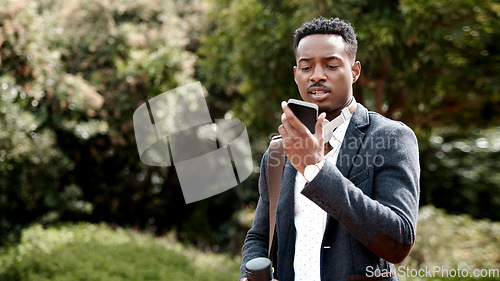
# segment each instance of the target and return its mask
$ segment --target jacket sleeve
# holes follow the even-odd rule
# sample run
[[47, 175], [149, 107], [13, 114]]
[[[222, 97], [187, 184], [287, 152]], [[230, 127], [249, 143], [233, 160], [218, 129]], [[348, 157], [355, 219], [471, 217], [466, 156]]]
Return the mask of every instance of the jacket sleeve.
[[[409, 253], [415, 240], [419, 198], [419, 176], [420, 172], [418, 156], [418, 145], [416, 137], [411, 129], [402, 124], [397, 123], [395, 128], [366, 136], [355, 159], [350, 162], [352, 166], [350, 179], [344, 177], [337, 167], [327, 161], [316, 177], [303, 189], [302, 193], [345, 226], [350, 233], [365, 246], [380, 257], [392, 263], [400, 263]], [[382, 146], [372, 140], [387, 141]]]
[[261, 162], [260, 173], [258, 185], [260, 194], [256, 210], [252, 228], [247, 233], [242, 250], [242, 264], [240, 268], [241, 274], [240, 279], [246, 277], [245, 268], [246, 263], [251, 260], [258, 257], [267, 257], [268, 253], [269, 225], [269, 194], [267, 180], [267, 169], [268, 151], [266, 151]]

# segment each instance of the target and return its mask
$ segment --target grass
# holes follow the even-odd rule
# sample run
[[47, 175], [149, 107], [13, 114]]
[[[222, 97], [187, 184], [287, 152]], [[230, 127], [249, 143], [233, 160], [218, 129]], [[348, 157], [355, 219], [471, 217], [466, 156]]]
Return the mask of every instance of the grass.
[[0, 252], [0, 280], [17, 281], [65, 281], [90, 280], [94, 281], [149, 280], [203, 280], [212, 281], [237, 280], [239, 276], [239, 259], [231, 258], [222, 254], [203, 253], [184, 246], [169, 238], [154, 238], [148, 235], [125, 230], [113, 230], [105, 225], [77, 224], [45, 229], [38, 225], [32, 226], [23, 232], [20, 244]]
[[[171, 237], [156, 238], [150, 235], [123, 229], [112, 229], [104, 224], [100, 225], [81, 223], [76, 224], [45, 228], [39, 225], [35, 225], [23, 231], [20, 243], [0, 251], [0, 280], [5, 281], [122, 281], [128, 280], [139, 281], [153, 281], [160, 280], [171, 281], [194, 280], [216, 281], [237, 280], [239, 276], [240, 257], [203, 252], [181, 244]], [[450, 215], [432, 207], [425, 207], [420, 209], [417, 240], [410, 255], [403, 263], [396, 266], [401, 281], [442, 281], [449, 280], [482, 281], [499, 280], [500, 256], [500, 223], [483, 220], [474, 220], [465, 215], [460, 216]], [[467, 270], [470, 276], [474, 269], [498, 270], [488, 277], [461, 277], [447, 278], [438, 273], [425, 277], [425, 273], [412, 277], [402, 276], [405, 271], [398, 269], [407, 268], [414, 271], [434, 267], [435, 265], [450, 270]]]

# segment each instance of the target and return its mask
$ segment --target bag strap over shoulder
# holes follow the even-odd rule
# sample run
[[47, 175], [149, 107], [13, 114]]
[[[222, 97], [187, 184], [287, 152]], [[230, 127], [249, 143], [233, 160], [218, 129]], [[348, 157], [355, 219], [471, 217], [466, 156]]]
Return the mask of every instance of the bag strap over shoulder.
[[276, 136], [272, 138], [270, 143], [268, 157], [268, 178], [269, 200], [269, 242], [268, 255], [271, 260], [272, 258], [272, 254], [274, 250], [276, 226], [276, 213], [277, 207], [280, 191], [284, 167], [285, 165], [285, 154], [282, 140], [280, 136]]

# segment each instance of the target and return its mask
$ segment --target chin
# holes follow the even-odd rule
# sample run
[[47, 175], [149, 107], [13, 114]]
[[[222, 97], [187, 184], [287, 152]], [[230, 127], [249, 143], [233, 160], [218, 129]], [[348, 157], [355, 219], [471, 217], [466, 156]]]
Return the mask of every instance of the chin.
[[318, 113], [320, 114], [324, 112], [328, 114], [328, 113], [332, 111], [331, 107], [327, 106], [325, 107], [319, 107]]

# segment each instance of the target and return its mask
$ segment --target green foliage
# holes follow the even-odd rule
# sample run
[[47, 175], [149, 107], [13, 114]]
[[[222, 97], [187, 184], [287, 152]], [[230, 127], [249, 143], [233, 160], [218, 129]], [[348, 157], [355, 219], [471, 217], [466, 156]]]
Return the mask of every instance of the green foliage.
[[294, 25], [289, 22], [297, 19], [291, 19], [291, 4], [284, 3], [278, 4], [265, 4], [260, 1], [251, 0], [233, 2], [213, 1], [208, 16], [213, 22], [214, 27], [202, 43], [198, 53], [200, 57], [198, 64], [200, 68], [199, 77], [213, 95], [227, 102], [229, 112], [239, 118], [247, 124], [254, 149], [261, 153], [267, 147], [270, 134], [275, 132], [279, 124], [279, 102], [283, 99], [298, 95], [293, 80], [293, 66], [292, 37]]
[[427, 142], [421, 142], [423, 152], [421, 156], [422, 166], [421, 183], [422, 187], [421, 200], [423, 204], [431, 204], [454, 213], [466, 213], [477, 218], [488, 218], [500, 221], [500, 131], [498, 127], [487, 130], [476, 130], [465, 134], [461, 130], [451, 127], [444, 129], [435, 129], [432, 135], [427, 138]]
[[79, 224], [45, 229], [38, 225], [31, 226], [23, 231], [20, 243], [0, 253], [0, 279], [12, 281], [31, 280], [62, 280], [66, 281], [79, 280], [176, 280], [236, 280], [239, 275], [239, 260], [216, 254], [200, 252], [182, 245], [171, 238], [154, 238], [150, 235], [138, 233], [121, 229], [114, 230], [104, 225]]
[[362, 79], [355, 84], [357, 98], [384, 115], [404, 121], [417, 130], [455, 122], [460, 117], [462, 127], [474, 125], [481, 119], [483, 127], [500, 122], [492, 112], [499, 110], [500, 86], [498, 75], [500, 60], [498, 42], [500, 34], [494, 26], [499, 24], [500, 4], [495, 1], [417, 1], [409, 0], [388, 2], [384, 1], [306, 1], [298, 0], [281, 3], [247, 0], [238, 2], [213, 1], [210, 17], [214, 26], [200, 48], [200, 76], [208, 85], [224, 85], [221, 95], [234, 99], [235, 113], [255, 128], [253, 135], [266, 136], [275, 131], [279, 100], [298, 96], [293, 80], [292, 67], [294, 63], [292, 44], [293, 31], [305, 21], [321, 15], [327, 17], [339, 17], [352, 22], [357, 32], [359, 44], [358, 58], [362, 63]]
[[204, 7], [192, 5], [182, 6], [182, 1], [141, 0], [137, 1], [127, 0], [114, 1], [0, 0], [0, 58], [0, 213], [0, 244], [5, 243], [8, 234], [16, 234], [24, 226], [34, 221], [45, 223], [82, 220], [104, 221], [151, 230], [159, 234], [175, 229], [181, 239], [195, 243], [201, 247], [231, 248], [239, 252], [240, 244], [228, 242], [233, 234], [243, 231], [232, 213], [241, 207], [240, 198], [249, 192], [240, 188], [236, 193], [226, 193], [213, 200], [185, 205], [174, 167], [156, 168], [143, 165], [138, 156], [133, 127], [132, 113], [148, 99], [183, 84], [193, 81], [196, 56], [186, 49], [195, 47], [203, 27], [201, 12]]
[[459, 266], [462, 268], [473, 269], [487, 269], [491, 268], [496, 269], [500, 268], [500, 254], [497, 250], [500, 246], [500, 223], [487, 220], [474, 220], [468, 215], [452, 215], [448, 214], [442, 209], [427, 206], [420, 209], [417, 228], [417, 239], [409, 259], [402, 264], [415, 268], [419, 268], [423, 265], [436, 265], [451, 268]]
[[[500, 223], [487, 220], [473, 220], [469, 215], [463, 215], [459, 216], [446, 214], [442, 209], [438, 209], [428, 206], [420, 209], [417, 228], [417, 238], [413, 248], [408, 258], [401, 264], [396, 266], [408, 267], [416, 270], [424, 268], [443, 267], [447, 269], [467, 269], [472, 274], [474, 269], [486, 269], [498, 270], [500, 267], [500, 253], [498, 250], [500, 247]], [[459, 278], [453, 280], [497, 280], [499, 271], [496, 271], [496, 275], [489, 278]], [[454, 278], [442, 278], [440, 273], [435, 274], [436, 279], [430, 278], [421, 280], [452, 280]], [[409, 278], [401, 280], [414, 280]]]
[[47, 219], [56, 212], [63, 213], [70, 210], [76, 213], [87, 213], [91, 208], [82, 196], [80, 188], [77, 184], [60, 181], [60, 175], [69, 172], [74, 168], [74, 164], [61, 150], [57, 143], [56, 130], [51, 126], [53, 109], [59, 105], [72, 108], [73, 116], [60, 114], [59, 124], [70, 124], [86, 126], [85, 122], [78, 123], [78, 117], [94, 111], [102, 102], [101, 98], [90, 85], [78, 77], [60, 72], [61, 64], [58, 51], [51, 49], [42, 32], [45, 25], [43, 18], [37, 14], [37, 6], [18, 1], [14, 3], [8, 0], [0, 10], [0, 54], [1, 60], [0, 79], [0, 211], [3, 215], [0, 219], [0, 237], [5, 237], [9, 232], [18, 231], [21, 226], [43, 216]]
[[[160, 233], [175, 226], [181, 229], [197, 206], [185, 206], [174, 169], [154, 169], [141, 164], [137, 153], [131, 116], [135, 109], [149, 98], [192, 80], [195, 56], [184, 49], [188, 42], [186, 23], [177, 14], [174, 2], [153, 0], [104, 2], [100, 1], [14, 1], [2, 0], [0, 11], [0, 95], [0, 213], [0, 241], [34, 220], [45, 222], [82, 219], [100, 221], [105, 220], [127, 225], [150, 228]], [[202, 208], [208, 212], [197, 219], [204, 220], [217, 211], [217, 205]], [[234, 204], [225, 215], [219, 216], [223, 221], [230, 217]], [[208, 223], [205, 233], [218, 228]]]

